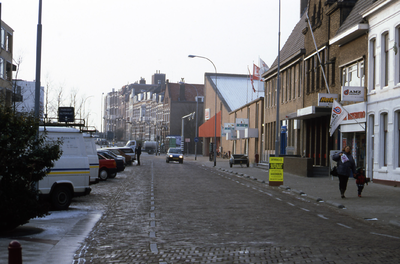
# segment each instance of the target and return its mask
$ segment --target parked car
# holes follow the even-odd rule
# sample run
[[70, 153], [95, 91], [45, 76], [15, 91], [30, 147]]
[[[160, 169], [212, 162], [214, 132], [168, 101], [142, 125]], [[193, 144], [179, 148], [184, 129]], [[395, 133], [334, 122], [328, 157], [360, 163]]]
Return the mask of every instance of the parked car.
[[230, 167], [235, 164], [240, 164], [242, 166], [244, 163], [248, 168], [249, 166], [249, 160], [247, 155], [243, 154], [232, 154], [230, 158], [229, 163]]
[[137, 160], [136, 159], [135, 152], [132, 148], [128, 147], [116, 147], [125, 153], [127, 155], [131, 156], [131, 161]]
[[[124, 171], [125, 167], [125, 165], [123, 157], [115, 155], [114, 153], [108, 150], [104, 149], [98, 149], [97, 152], [105, 157], [110, 159], [114, 159], [116, 162], [117, 168], [117, 172]], [[116, 176], [114, 175], [109, 175], [109, 178], [113, 178]]]
[[178, 161], [179, 163], [183, 163], [183, 159], [184, 159], [182, 151], [180, 148], [169, 148], [166, 157], [166, 162], [169, 163], [171, 161]]
[[111, 148], [105, 148], [108, 150], [112, 152], [117, 155], [119, 155], [125, 158], [125, 165], [132, 164], [132, 159], [131, 155], [128, 155], [118, 147], [113, 147]]
[[103, 181], [107, 180], [107, 178], [113, 178], [116, 176], [117, 172], [117, 166], [116, 162], [114, 158], [107, 158], [104, 156], [98, 153], [97, 156], [98, 156], [99, 164], [99, 169], [98, 178]]

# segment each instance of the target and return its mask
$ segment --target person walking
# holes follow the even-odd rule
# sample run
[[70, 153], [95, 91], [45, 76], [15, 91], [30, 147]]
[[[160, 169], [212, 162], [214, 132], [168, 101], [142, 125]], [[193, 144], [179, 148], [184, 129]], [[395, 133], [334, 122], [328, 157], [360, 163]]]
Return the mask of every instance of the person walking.
[[359, 167], [361, 168], [358, 168], [356, 174], [355, 173], [353, 177], [356, 179], [356, 184], [358, 188], [358, 197], [362, 198], [361, 197], [361, 194], [364, 188], [365, 183], [366, 184], [368, 185], [368, 184], [363, 168]]
[[140, 166], [140, 162], [141, 148], [141, 143], [139, 143], [135, 149], [135, 151], [137, 159], [137, 166]]
[[351, 147], [349, 146], [345, 146], [342, 151], [333, 155], [332, 159], [337, 162], [337, 170], [339, 181], [339, 187], [341, 195], [341, 198], [345, 198], [345, 192], [347, 188], [347, 185], [349, 177], [354, 175], [356, 172], [355, 162], [354, 159], [351, 154]]

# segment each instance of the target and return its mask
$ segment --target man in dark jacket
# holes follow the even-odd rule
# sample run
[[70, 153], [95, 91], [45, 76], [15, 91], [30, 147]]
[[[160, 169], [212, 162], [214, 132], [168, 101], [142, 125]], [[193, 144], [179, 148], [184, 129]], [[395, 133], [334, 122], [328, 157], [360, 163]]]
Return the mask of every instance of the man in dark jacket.
[[341, 198], [345, 198], [344, 194], [347, 188], [347, 185], [349, 177], [356, 173], [355, 161], [354, 160], [351, 154], [351, 150], [350, 146], [345, 146], [342, 152], [334, 154], [332, 158], [333, 160], [337, 162], [337, 170], [339, 181], [339, 187], [341, 194]]
[[140, 142], [135, 149], [135, 151], [137, 159], [137, 166], [141, 165], [140, 164], [141, 147], [141, 146]]

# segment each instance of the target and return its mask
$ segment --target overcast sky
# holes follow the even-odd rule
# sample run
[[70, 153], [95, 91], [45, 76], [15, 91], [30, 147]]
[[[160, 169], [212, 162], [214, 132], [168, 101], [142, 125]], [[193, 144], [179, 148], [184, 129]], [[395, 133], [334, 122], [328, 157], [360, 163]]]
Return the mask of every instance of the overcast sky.
[[[86, 98], [86, 109], [90, 109], [90, 123], [100, 129], [102, 93], [106, 94], [114, 88], [119, 89], [124, 85], [138, 81], [142, 77], [151, 84], [151, 76], [157, 71], [165, 73], [170, 82], [179, 82], [181, 78], [191, 84], [204, 84], [204, 72], [215, 72], [212, 64], [206, 60], [197, 58], [189, 59], [188, 54], [204, 56], [213, 61], [219, 73], [248, 74], [247, 67], [251, 69], [253, 62], [258, 65], [259, 57], [270, 66], [278, 55], [278, 28], [279, 0], [118, 0], [109, 1], [99, 0], [43, 0], [42, 21], [43, 34], [42, 49], [41, 86], [49, 82], [55, 90], [63, 86], [67, 94], [71, 90], [79, 90], [79, 98]], [[14, 60], [23, 58], [18, 77], [29, 82], [35, 80], [36, 43], [39, 0], [0, 0], [2, 7], [1, 19], [13, 29]], [[300, 0], [281, 0], [281, 48], [300, 18]], [[69, 102], [66, 94], [65, 103]]]

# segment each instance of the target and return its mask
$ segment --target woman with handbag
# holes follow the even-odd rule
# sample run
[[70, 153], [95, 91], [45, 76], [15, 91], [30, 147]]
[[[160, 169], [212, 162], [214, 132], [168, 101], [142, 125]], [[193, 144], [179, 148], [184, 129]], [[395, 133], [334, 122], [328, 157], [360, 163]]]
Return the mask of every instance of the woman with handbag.
[[333, 155], [332, 159], [337, 162], [337, 170], [339, 181], [339, 187], [341, 195], [341, 198], [345, 198], [344, 194], [347, 188], [347, 185], [349, 177], [356, 173], [355, 161], [351, 154], [351, 147], [349, 146], [345, 146], [342, 151]]

